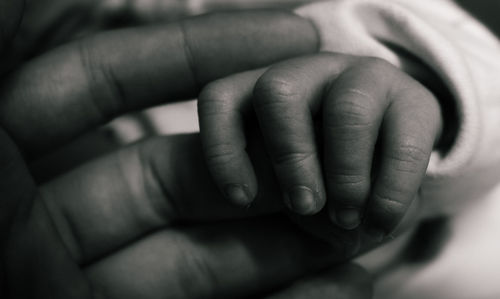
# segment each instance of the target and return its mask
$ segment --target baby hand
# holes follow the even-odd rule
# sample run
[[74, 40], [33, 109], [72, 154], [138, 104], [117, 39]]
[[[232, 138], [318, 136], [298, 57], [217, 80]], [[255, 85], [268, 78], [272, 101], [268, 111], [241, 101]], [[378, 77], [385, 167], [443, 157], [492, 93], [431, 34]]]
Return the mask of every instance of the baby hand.
[[283, 193], [286, 206], [297, 213], [304, 215], [315, 214], [323, 208], [328, 197], [328, 214], [333, 221], [345, 229], [355, 229], [363, 220], [374, 234], [383, 236], [391, 232], [401, 220], [416, 194], [424, 176], [433, 147], [439, 137], [442, 124], [439, 102], [428, 90], [412, 78], [383, 60], [330, 53], [320, 54], [292, 59], [263, 70], [240, 73], [211, 83], [201, 93], [198, 104], [201, 135], [206, 161], [216, 183], [230, 201], [244, 205], [250, 204], [257, 193], [257, 181], [246, 151], [245, 125], [250, 125], [245, 120], [255, 111], [266, 146]]

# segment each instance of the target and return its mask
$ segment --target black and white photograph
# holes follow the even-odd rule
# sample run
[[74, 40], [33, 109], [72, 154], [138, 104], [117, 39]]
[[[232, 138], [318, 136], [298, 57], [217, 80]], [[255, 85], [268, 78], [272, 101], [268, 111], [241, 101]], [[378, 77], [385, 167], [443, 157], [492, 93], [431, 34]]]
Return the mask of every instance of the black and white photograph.
[[0, 299], [500, 299], [500, 0], [0, 0]]

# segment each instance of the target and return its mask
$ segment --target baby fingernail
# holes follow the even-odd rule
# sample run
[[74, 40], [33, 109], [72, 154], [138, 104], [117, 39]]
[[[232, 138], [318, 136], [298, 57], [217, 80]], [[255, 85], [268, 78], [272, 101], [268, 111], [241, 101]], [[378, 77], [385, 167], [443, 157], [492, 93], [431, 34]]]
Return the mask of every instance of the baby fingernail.
[[337, 224], [343, 228], [349, 230], [356, 229], [354, 228], [358, 227], [361, 221], [360, 217], [360, 213], [359, 210], [352, 208], [346, 208], [344, 209], [340, 209], [340, 210], [336, 212], [336, 216]]
[[225, 191], [225, 196], [234, 203], [241, 206], [247, 206], [251, 203], [253, 199], [250, 195], [250, 193], [247, 186], [246, 185], [234, 184], [228, 184], [225, 186], [224, 193]]
[[290, 188], [288, 192], [285, 196], [285, 203], [288, 207], [290, 209], [295, 212], [299, 214], [306, 215], [316, 212], [316, 199], [314, 194], [312, 190], [307, 187], [303, 186], [296, 186], [291, 188]]

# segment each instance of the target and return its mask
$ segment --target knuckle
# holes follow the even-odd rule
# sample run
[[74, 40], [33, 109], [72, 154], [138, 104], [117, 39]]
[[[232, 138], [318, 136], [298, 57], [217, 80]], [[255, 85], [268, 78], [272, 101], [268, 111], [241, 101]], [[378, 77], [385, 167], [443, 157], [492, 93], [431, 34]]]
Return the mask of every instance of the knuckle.
[[373, 198], [373, 203], [370, 208], [372, 214], [380, 224], [390, 229], [395, 226], [406, 212], [408, 206], [406, 202], [400, 198], [394, 197], [378, 194], [374, 194], [372, 200]]
[[95, 41], [91, 39], [86, 39], [78, 42], [78, 51], [85, 80], [88, 87], [89, 97], [89, 102], [102, 119], [106, 120], [111, 117], [123, 107], [127, 107], [128, 100], [126, 96], [125, 88], [113, 69], [102, 60], [102, 55], [93, 50]]
[[[161, 165], [165, 165], [165, 153], [169, 151], [169, 144], [167, 139], [156, 137], [149, 140], [141, 146], [136, 148], [138, 155], [139, 163], [143, 169], [134, 172], [142, 176], [138, 178], [129, 178], [129, 182], [128, 186], [132, 186], [132, 182], [141, 182], [140, 187], [136, 189], [141, 190], [142, 196], [136, 197], [141, 201], [138, 206], [143, 207], [147, 207], [142, 200], [146, 199], [152, 211], [158, 219], [175, 219], [183, 216], [186, 212], [185, 202], [177, 199], [173, 194], [179, 194], [179, 184], [172, 180], [170, 176], [163, 171]], [[122, 171], [119, 173], [135, 173], [131, 171]]]
[[397, 146], [388, 153], [389, 157], [395, 165], [394, 169], [401, 172], [410, 173], [417, 173], [424, 169], [430, 155], [430, 151], [429, 153], [420, 146], [413, 143], [406, 142], [401, 144]]
[[200, 94], [198, 98], [198, 110], [200, 117], [217, 114], [223, 114], [228, 112], [233, 109], [232, 100], [234, 96], [225, 85], [223, 80], [217, 80], [210, 83], [204, 87]]
[[295, 84], [285, 76], [276, 75], [268, 71], [258, 80], [254, 88], [254, 103], [256, 108], [265, 109], [269, 108], [269, 106], [278, 106], [287, 105], [296, 98], [299, 93]]
[[305, 163], [306, 161], [315, 157], [315, 153], [311, 151], [305, 151], [301, 152], [293, 151], [284, 151], [275, 155], [273, 159], [274, 163], [278, 165], [278, 166], [285, 165], [299, 165]]
[[370, 70], [378, 70], [376, 71], [385, 70], [389, 70], [394, 68], [391, 63], [384, 59], [378, 57], [374, 57], [370, 56], [370, 57], [362, 57], [359, 65], [364, 68]]
[[332, 129], [343, 128], [363, 128], [373, 126], [373, 120], [372, 120], [374, 100], [370, 95], [360, 90], [352, 88], [347, 88], [337, 92], [335, 104], [332, 108], [325, 112], [325, 126]]
[[221, 99], [225, 94], [225, 90], [221, 79], [214, 81], [207, 84], [201, 91], [199, 95], [199, 99], [201, 99], [204, 101], [217, 101]]
[[330, 194], [337, 204], [345, 205], [356, 206], [363, 204], [368, 195], [370, 184], [366, 177], [361, 175], [353, 174], [330, 173], [326, 173], [327, 188]]
[[366, 198], [368, 194], [369, 188], [369, 180], [365, 176], [357, 174], [339, 173], [334, 173], [327, 171], [325, 171], [326, 178], [327, 182], [327, 187], [331, 194], [333, 198], [336, 202], [341, 204], [358, 205], [363, 203]]
[[341, 185], [352, 186], [350, 185], [356, 186], [364, 184], [367, 182], [366, 177], [362, 175], [357, 174], [341, 173], [329, 171], [326, 171], [326, 175], [328, 179], [335, 182], [336, 184]]
[[220, 167], [225, 166], [223, 165], [228, 165], [233, 162], [237, 156], [237, 152], [233, 144], [227, 143], [220, 143], [204, 146], [204, 150], [206, 162], [209, 168]]

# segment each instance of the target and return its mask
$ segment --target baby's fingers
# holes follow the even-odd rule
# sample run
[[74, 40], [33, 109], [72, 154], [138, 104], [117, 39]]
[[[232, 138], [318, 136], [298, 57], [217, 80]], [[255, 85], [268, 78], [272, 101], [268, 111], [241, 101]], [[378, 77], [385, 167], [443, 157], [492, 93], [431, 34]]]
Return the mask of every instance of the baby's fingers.
[[[324, 161], [325, 165], [325, 179], [329, 201], [329, 217], [340, 226], [346, 229], [353, 229], [361, 223], [364, 208], [370, 192], [372, 162], [380, 125], [389, 102], [387, 98], [387, 89], [392, 82], [390, 65], [380, 60], [368, 58], [363, 60], [359, 63], [343, 72], [330, 86], [323, 105], [323, 129], [325, 145]], [[384, 70], [388, 70], [382, 76], [378, 75]]]
[[206, 86], [198, 98], [198, 110], [200, 131], [205, 159], [209, 170], [216, 184], [226, 197], [234, 203], [245, 206], [252, 202], [257, 192], [257, 182], [253, 168], [246, 151], [246, 144], [244, 122], [244, 116], [250, 112], [253, 87], [258, 77], [262, 74], [263, 70], [256, 70], [238, 74], [215, 81]]
[[438, 138], [442, 123], [439, 104], [433, 95], [412, 78], [402, 75], [389, 91], [388, 98], [391, 103], [387, 110], [381, 127], [379, 166], [376, 172], [367, 211], [367, 224], [376, 229], [375, 233], [384, 234], [391, 233], [403, 217], [417, 192], [421, 184], [427, 168], [432, 149]]
[[300, 214], [313, 214], [321, 210], [325, 203], [325, 190], [316, 142], [313, 115], [318, 110], [324, 88], [332, 74], [336, 74], [341, 68], [341, 64], [327, 54], [298, 58], [273, 66], [257, 82], [254, 91], [254, 106], [270, 157], [277, 177], [284, 193], [285, 202], [290, 209]]
[[392, 231], [406, 213], [420, 185], [426, 170], [429, 158], [440, 127], [440, 110], [436, 99], [424, 87], [383, 60], [372, 58], [364, 58], [344, 71], [329, 87], [327, 99], [324, 103], [323, 115], [325, 142], [325, 178], [328, 195], [332, 200], [329, 209], [330, 216], [338, 224], [347, 229], [352, 229], [358, 226], [365, 216], [367, 224], [379, 238]]

